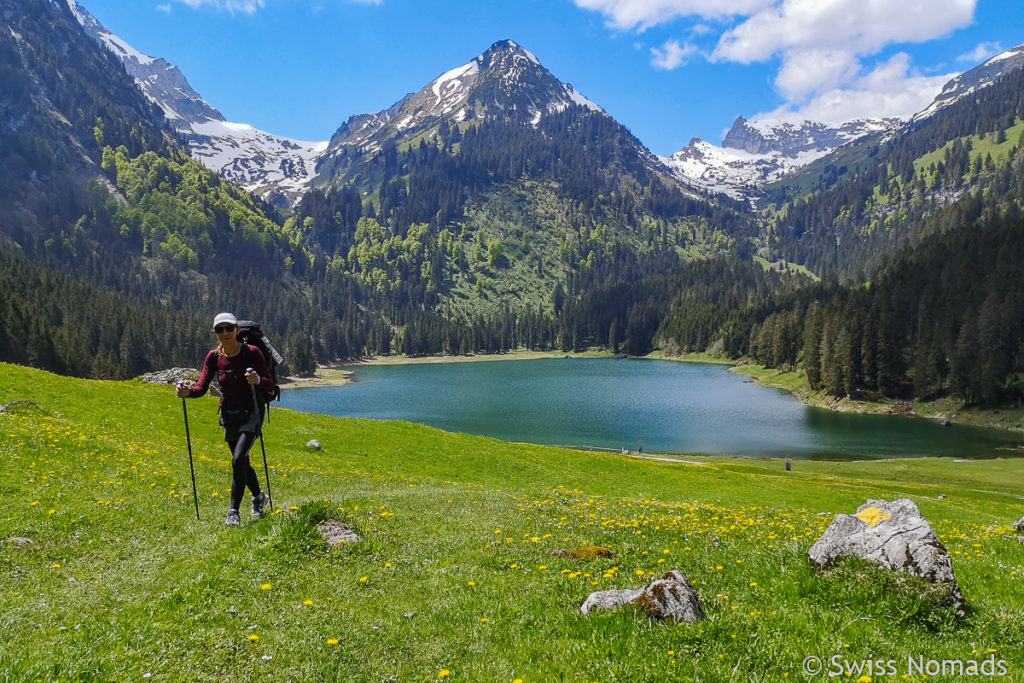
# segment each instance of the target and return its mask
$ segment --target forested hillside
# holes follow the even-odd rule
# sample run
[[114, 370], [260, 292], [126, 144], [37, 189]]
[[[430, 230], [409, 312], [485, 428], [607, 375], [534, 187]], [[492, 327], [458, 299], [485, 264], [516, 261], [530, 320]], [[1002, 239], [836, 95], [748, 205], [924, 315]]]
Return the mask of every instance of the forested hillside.
[[1024, 153], [1017, 150], [993, 172], [991, 188], [1000, 187], [1002, 194], [973, 193], [928, 217], [917, 228], [920, 242], [895, 253], [888, 264], [867, 284], [841, 287], [834, 276], [796, 292], [774, 297], [769, 305], [739, 308], [731, 302], [709, 307], [681, 298], [667, 315], [658, 336], [663, 346], [700, 349], [708, 339], [724, 341], [724, 350], [733, 357], [745, 355], [769, 367], [804, 370], [812, 388], [837, 396], [912, 398], [924, 399], [953, 393], [969, 404], [1019, 403], [1024, 397], [1024, 280], [1021, 276], [1024, 250]]
[[869, 139], [840, 150], [777, 185], [774, 196], [778, 206], [768, 214], [767, 245], [771, 255], [806, 265], [815, 272], [835, 271], [853, 281], [866, 279], [899, 247], [917, 245], [928, 227], [936, 224], [925, 219], [970, 193], [981, 193], [984, 202], [1004, 196], [1009, 191], [1007, 164], [1019, 148], [1024, 126], [1024, 71], [1018, 70], [1003, 77], [1001, 81], [947, 107], [930, 117], [908, 125], [906, 132], [883, 139]]
[[[774, 188], [774, 204], [758, 214], [739, 202], [684, 193], [631, 133], [596, 107], [568, 104], [527, 121], [492, 115], [455, 122], [425, 115], [407, 138], [380, 128], [380, 148], [336, 146], [314, 189], [286, 216], [192, 161], [114, 59], [86, 37], [62, 2], [0, 0], [0, 13], [10, 30], [0, 31], [2, 136], [0, 273], [4, 294], [0, 309], [0, 358], [76, 375], [124, 378], [170, 364], [194, 364], [212, 340], [207, 330], [211, 314], [226, 309], [262, 322], [297, 373], [310, 373], [316, 363], [383, 353], [418, 354], [601, 347], [620, 354], [707, 352], [805, 372], [811, 385], [831, 394], [921, 398], [953, 393], [974, 404], [1020, 400], [1024, 385], [1024, 292], [1020, 273], [1024, 196], [1024, 71], [1018, 71], [894, 135], [841, 149], [828, 160]], [[546, 71], [517, 86], [520, 98], [568, 92]], [[491, 88], [488, 111], [500, 112], [500, 91]], [[822, 277], [817, 281], [786, 263], [803, 264]], [[775, 262], [774, 269], [755, 264], [755, 251]], [[519, 47], [500, 42], [493, 54]]]
[[715, 203], [687, 196], [650, 170], [638, 153], [639, 145], [625, 129], [605, 115], [579, 106], [545, 117], [537, 128], [498, 119], [449, 128], [442, 120], [436, 135], [400, 149], [391, 143], [368, 162], [347, 168], [352, 180], [334, 190], [309, 192], [286, 225], [305, 234], [311, 248], [332, 258], [332, 267], [355, 277], [370, 298], [365, 302], [396, 321], [404, 322], [403, 307], [441, 311], [454, 322], [464, 323], [499, 309], [552, 317], [561, 314], [555, 299], [575, 300], [586, 291], [673, 271], [692, 258], [750, 254], [757, 231], [756, 221], [730, 201]]
[[0, 33], [0, 206], [0, 238], [36, 256], [43, 242], [79, 219], [88, 202], [83, 181], [97, 172], [103, 145], [124, 146], [129, 154], [166, 149], [168, 140], [162, 131], [163, 117], [157, 107], [144, 99], [112, 54], [98, 50], [64, 4], [34, 0], [0, 0], [0, 15], [6, 27]]

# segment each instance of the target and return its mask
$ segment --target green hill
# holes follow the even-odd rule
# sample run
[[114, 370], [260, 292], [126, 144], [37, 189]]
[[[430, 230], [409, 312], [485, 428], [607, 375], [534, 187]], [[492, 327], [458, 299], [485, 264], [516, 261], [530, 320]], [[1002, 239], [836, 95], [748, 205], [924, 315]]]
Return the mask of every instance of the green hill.
[[[234, 530], [222, 527], [230, 470], [211, 398], [188, 402], [202, 520], [195, 520], [180, 403], [169, 387], [69, 379], [10, 364], [0, 367], [0, 460], [4, 468], [0, 522], [0, 629], [0, 673], [9, 680], [403, 680], [526, 681], [805, 680], [800, 664], [810, 655], [858, 660], [918, 657], [937, 660], [1006, 659], [1013, 674], [1024, 658], [1024, 603], [1020, 590], [1024, 551], [1009, 526], [1024, 513], [1018, 485], [1024, 460], [957, 462], [934, 460], [858, 463], [796, 462], [790, 473], [777, 461], [694, 459], [701, 464], [655, 461], [498, 442], [404, 423], [347, 420], [275, 410], [265, 439], [279, 513]], [[958, 615], [918, 595], [916, 584], [852, 562], [822, 576], [810, 568], [805, 553], [838, 512], [849, 512], [869, 498], [913, 498], [947, 546], [969, 608]], [[696, 584], [709, 620], [695, 626], [669, 626], [632, 612], [580, 616], [578, 607], [591, 591], [642, 585], [669, 569], [679, 569]], [[327, 515], [345, 521], [364, 541], [328, 550], [313, 526]], [[617, 557], [582, 562], [552, 553], [592, 545], [611, 547]], [[311, 437], [321, 440], [323, 452], [304, 446]]]

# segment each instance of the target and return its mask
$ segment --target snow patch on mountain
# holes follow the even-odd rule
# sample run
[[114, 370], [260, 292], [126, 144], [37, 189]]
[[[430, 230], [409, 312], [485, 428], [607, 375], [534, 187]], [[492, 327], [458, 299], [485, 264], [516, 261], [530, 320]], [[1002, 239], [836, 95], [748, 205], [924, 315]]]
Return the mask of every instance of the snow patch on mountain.
[[980, 65], [950, 80], [931, 104], [913, 117], [913, 121], [920, 121], [930, 117], [942, 109], [966, 97], [980, 89], [991, 85], [1001, 77], [1009, 72], [1024, 68], [1024, 45], [1012, 48], [994, 56]]
[[739, 116], [724, 138], [722, 147], [717, 147], [698, 138], [693, 138], [687, 147], [669, 157], [659, 157], [679, 180], [691, 186], [708, 192], [725, 194], [736, 199], [748, 199], [758, 196], [761, 186], [775, 181], [826, 155], [838, 147], [868, 135], [893, 129], [901, 123], [900, 119], [865, 119], [833, 124], [807, 121], [747, 120]]
[[143, 54], [109, 31], [75, 0], [70, 0], [69, 5], [85, 32], [116, 56], [144, 94], [161, 108], [168, 123], [187, 143], [191, 156], [213, 171], [250, 192], [279, 203], [293, 204], [310, 188], [320, 156], [327, 147], [328, 142], [306, 142], [275, 135], [246, 124], [228, 122], [222, 114], [203, 100], [191, 87], [179, 69], [162, 59]]
[[379, 148], [382, 138], [429, 133], [443, 118], [453, 123], [485, 118], [499, 112], [503, 116], [511, 116], [536, 127], [546, 116], [576, 105], [598, 112], [604, 111], [569, 85], [560, 82], [543, 67], [536, 56], [509, 39], [496, 43], [471, 61], [443, 73], [418, 92], [410, 94], [387, 110], [352, 117], [335, 132], [328, 155], [333, 157], [340, 153], [340, 146], [357, 149], [365, 155]]
[[247, 124], [210, 121], [191, 125], [193, 135], [187, 136], [192, 155], [227, 179], [257, 194], [265, 195], [270, 192], [280, 192], [286, 195], [302, 195], [309, 187], [310, 181], [314, 175], [319, 155], [327, 148], [327, 141], [317, 142], [300, 141], [273, 135]]

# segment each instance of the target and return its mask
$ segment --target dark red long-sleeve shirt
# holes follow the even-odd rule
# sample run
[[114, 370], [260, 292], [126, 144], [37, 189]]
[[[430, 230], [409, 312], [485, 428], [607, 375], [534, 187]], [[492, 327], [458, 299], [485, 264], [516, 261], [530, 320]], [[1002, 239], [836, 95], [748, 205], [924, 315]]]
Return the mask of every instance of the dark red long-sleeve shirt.
[[240, 350], [234, 357], [221, 356], [216, 349], [211, 350], [205, 359], [201, 373], [197, 381], [190, 389], [189, 398], [197, 398], [204, 395], [215, 375], [225, 398], [245, 399], [251, 396], [250, 386], [245, 378], [245, 370], [251, 366], [260, 377], [259, 387], [268, 391], [273, 390], [276, 385], [264, 358], [258, 348], [250, 345], [245, 349], [240, 343]]

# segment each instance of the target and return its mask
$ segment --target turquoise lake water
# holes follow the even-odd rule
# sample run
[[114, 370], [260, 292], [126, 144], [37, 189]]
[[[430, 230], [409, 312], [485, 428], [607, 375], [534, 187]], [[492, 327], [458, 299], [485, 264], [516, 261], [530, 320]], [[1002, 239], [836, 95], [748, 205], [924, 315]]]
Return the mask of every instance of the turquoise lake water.
[[853, 459], [934, 456], [960, 458], [1012, 457], [1023, 442], [1019, 436], [993, 430], [957, 426], [945, 427], [935, 421], [900, 417], [844, 414], [804, 406], [784, 392], [760, 386], [717, 365], [631, 359], [548, 359], [538, 360], [355, 367], [356, 382], [343, 386], [285, 390], [280, 405], [299, 411], [360, 418], [413, 421], [451, 431], [494, 437], [509, 441], [573, 447], [640, 450], [650, 453], [731, 455], [746, 457]]

